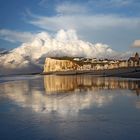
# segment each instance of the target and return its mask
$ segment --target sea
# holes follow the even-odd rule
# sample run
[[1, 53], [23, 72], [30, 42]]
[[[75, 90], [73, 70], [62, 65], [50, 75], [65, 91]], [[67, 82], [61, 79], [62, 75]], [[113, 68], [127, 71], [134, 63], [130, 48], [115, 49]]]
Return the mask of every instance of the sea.
[[140, 140], [140, 79], [125, 78], [111, 77], [100, 77], [92, 75], [21, 75], [23, 76], [17, 75], [19, 76], [10, 76], [0, 77], [0, 140]]

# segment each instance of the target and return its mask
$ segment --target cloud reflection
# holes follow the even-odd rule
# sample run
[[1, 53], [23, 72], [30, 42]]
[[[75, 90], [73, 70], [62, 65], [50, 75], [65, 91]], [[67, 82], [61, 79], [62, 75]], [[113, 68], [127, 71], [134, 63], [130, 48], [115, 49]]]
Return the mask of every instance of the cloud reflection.
[[[113, 78], [107, 78], [99, 77], [87, 76], [81, 75], [83, 76], [54, 76], [52, 75], [48, 76], [44, 76], [44, 88], [39, 88], [43, 86], [43, 82], [42, 84], [43, 79], [38, 79], [38, 83], [37, 81], [36, 83], [34, 79], [15, 82], [9, 82], [1, 84], [0, 85], [0, 93], [5, 93], [0, 95], [2, 95], [7, 97], [14, 101], [17, 104], [22, 107], [28, 107], [32, 109], [33, 111], [41, 113], [58, 113], [62, 115], [77, 114], [80, 110], [89, 109], [92, 107], [98, 107], [96, 108], [104, 107], [111, 104], [113, 100], [118, 94], [118, 90], [124, 91], [128, 90], [132, 90], [132, 93], [139, 95], [140, 91], [140, 88], [139, 81], [136, 81]], [[121, 92], [121, 94], [125, 94], [127, 92]], [[138, 103], [138, 101], [137, 100], [136, 107]]]

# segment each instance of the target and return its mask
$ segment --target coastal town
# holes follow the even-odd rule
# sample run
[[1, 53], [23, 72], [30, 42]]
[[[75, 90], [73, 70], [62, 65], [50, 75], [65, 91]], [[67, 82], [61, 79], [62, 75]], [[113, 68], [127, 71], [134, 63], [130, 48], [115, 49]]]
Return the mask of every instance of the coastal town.
[[99, 60], [95, 58], [81, 58], [77, 57], [73, 58], [68, 57], [54, 58], [46, 58], [46, 60], [44, 66], [44, 72], [48, 72], [63, 71], [70, 71], [74, 70], [76, 71], [93, 70], [107, 70], [120, 68], [135, 67], [139, 67], [140, 65], [140, 58], [138, 53], [136, 52], [134, 56], [131, 57], [127, 60], [121, 60], [103, 59], [99, 59]]

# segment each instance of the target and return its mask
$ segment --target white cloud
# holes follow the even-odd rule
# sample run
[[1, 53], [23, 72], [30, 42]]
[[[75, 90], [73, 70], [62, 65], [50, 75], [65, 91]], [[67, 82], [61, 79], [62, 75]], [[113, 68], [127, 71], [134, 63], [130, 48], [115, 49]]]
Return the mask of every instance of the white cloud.
[[132, 46], [138, 48], [136, 47], [140, 47], [140, 40], [135, 40], [132, 45]]
[[[39, 27], [43, 29], [57, 30], [60, 29], [69, 29], [73, 28], [77, 30], [77, 29], [86, 28], [101, 29], [107, 27], [107, 28], [114, 27], [123, 27], [127, 28], [140, 27], [140, 18], [138, 17], [129, 17], [121, 16], [113, 14], [96, 14], [92, 12], [89, 11], [93, 10], [88, 5], [78, 4], [73, 4], [68, 2], [64, 2], [64, 3], [56, 5], [55, 10], [57, 12], [56, 15], [52, 16], [41, 16], [33, 14], [32, 15], [30, 11], [30, 16], [34, 15], [33, 16], [33, 17], [34, 18], [29, 21], [30, 23]], [[100, 2], [103, 3], [117, 3], [121, 4], [130, 3], [133, 1], [131, 0], [108, 0], [105, 2]]]
[[94, 0], [89, 0], [88, 3], [94, 5], [96, 5], [98, 7], [103, 7], [104, 5], [104, 8], [109, 8], [114, 7], [112, 8], [121, 7], [125, 7], [134, 5], [138, 3], [138, 1], [136, 0], [99, 0], [101, 1], [97, 0], [93, 1]]
[[78, 13], [83, 14], [88, 12], [88, 11], [87, 7], [83, 6], [84, 5], [74, 4], [74, 5], [70, 3], [67, 2], [62, 4], [57, 5], [56, 10], [57, 13], [66, 15], [69, 14], [80, 14]]
[[35, 35], [29, 32], [19, 32], [11, 30], [5, 29], [1, 29], [0, 32], [0, 38], [7, 41], [14, 43], [17, 42], [25, 42], [30, 41], [33, 37]]
[[52, 30], [56, 31], [57, 30], [62, 28], [65, 29], [69, 29], [73, 28], [77, 30], [88, 29], [90, 28], [96, 30], [101, 30], [105, 28], [121, 27], [126, 28], [131, 28], [140, 27], [140, 18], [134, 18], [122, 17], [115, 15], [59, 15], [61, 16], [45, 17], [39, 16], [35, 19], [30, 21], [30, 23], [39, 27], [43, 29]]
[[108, 2], [112, 5], [121, 6], [126, 6], [131, 4], [135, 1], [131, 0], [111, 0]]
[[78, 39], [78, 38], [77, 34], [75, 30], [67, 30], [69, 31], [60, 30], [56, 35], [56, 40], [64, 42], [71, 41], [77, 41]]
[[92, 12], [90, 12], [91, 8], [86, 5], [85, 6], [78, 4], [65, 3], [61, 5], [60, 4], [56, 6], [56, 8], [57, 14], [53, 16], [42, 16], [36, 15], [34, 14], [32, 18], [29, 20], [27, 22], [39, 28], [55, 32], [61, 29], [69, 30], [70, 29], [75, 29], [78, 33], [82, 39], [92, 42], [94, 38], [95, 42], [103, 42], [109, 44], [115, 48], [120, 48], [126, 50], [133, 40], [139, 36], [140, 21], [140, 17], [133, 17], [123, 16], [112, 14], [96, 14]]

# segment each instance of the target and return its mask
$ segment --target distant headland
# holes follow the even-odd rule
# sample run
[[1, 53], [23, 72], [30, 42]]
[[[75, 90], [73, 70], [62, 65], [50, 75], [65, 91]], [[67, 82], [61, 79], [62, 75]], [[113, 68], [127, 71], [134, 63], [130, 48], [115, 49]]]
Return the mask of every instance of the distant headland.
[[129, 77], [140, 78], [140, 58], [138, 53], [136, 52], [134, 56], [129, 58], [128, 60], [124, 60], [106, 59], [86, 58], [80, 57], [56, 57], [46, 58], [44, 66], [44, 69], [43, 74], [55, 74], [62, 75], [81, 74], [90, 74], [106, 76], [114, 76]]

